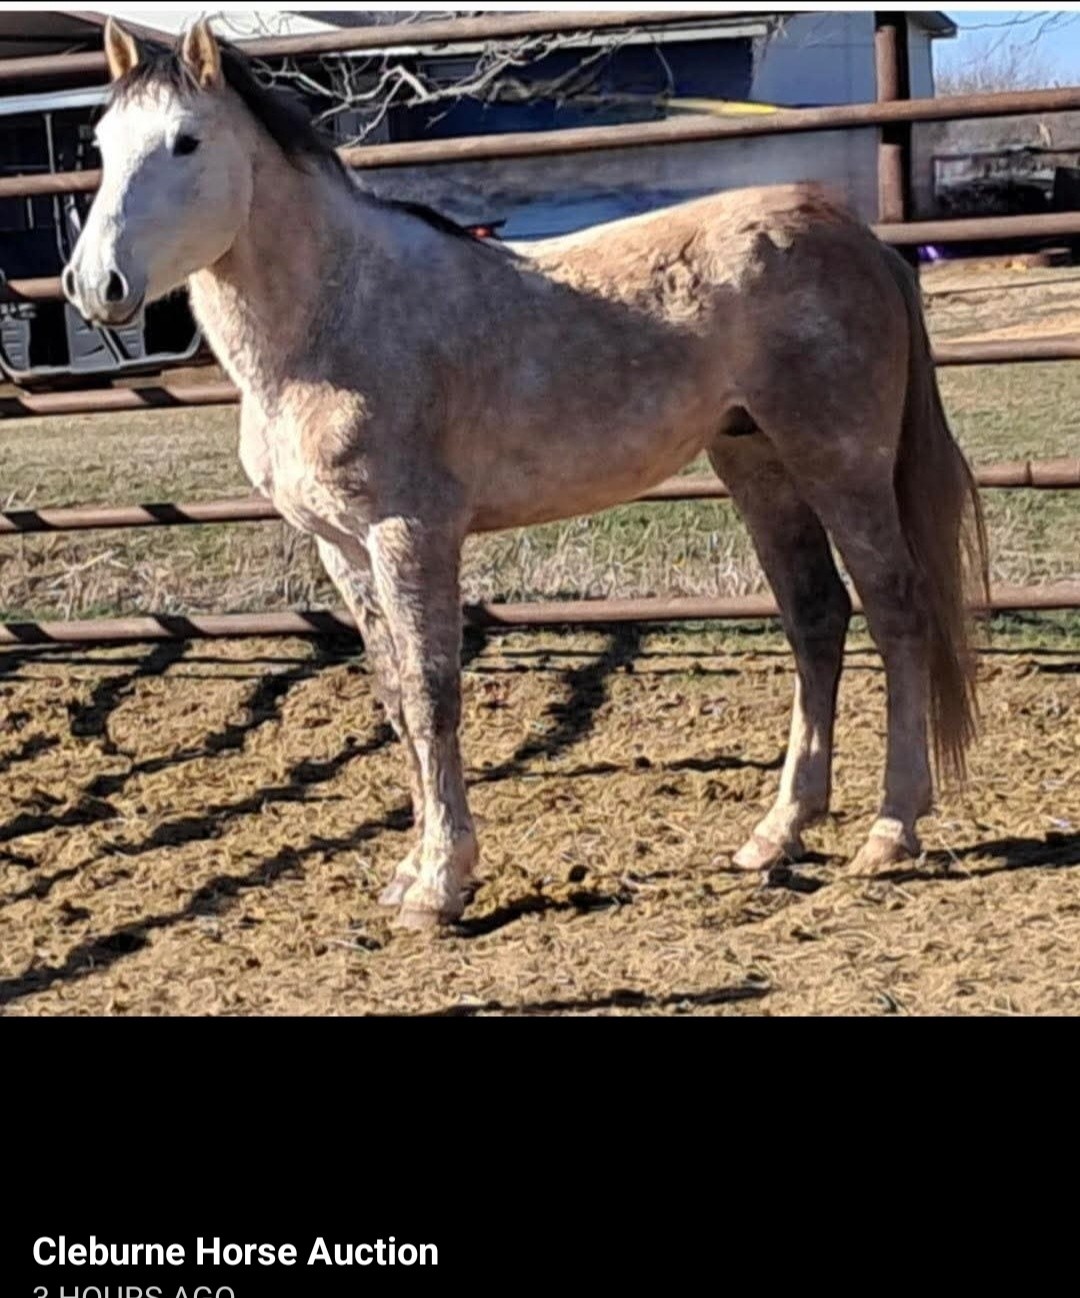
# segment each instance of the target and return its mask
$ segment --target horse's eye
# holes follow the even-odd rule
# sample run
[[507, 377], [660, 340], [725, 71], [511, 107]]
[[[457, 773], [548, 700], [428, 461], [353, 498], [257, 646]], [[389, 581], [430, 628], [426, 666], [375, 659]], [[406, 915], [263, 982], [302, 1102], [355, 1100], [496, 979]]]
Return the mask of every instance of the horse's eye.
[[173, 154], [177, 156], [183, 156], [191, 154], [198, 148], [200, 142], [196, 137], [186, 134], [181, 134], [176, 139], [173, 146]]

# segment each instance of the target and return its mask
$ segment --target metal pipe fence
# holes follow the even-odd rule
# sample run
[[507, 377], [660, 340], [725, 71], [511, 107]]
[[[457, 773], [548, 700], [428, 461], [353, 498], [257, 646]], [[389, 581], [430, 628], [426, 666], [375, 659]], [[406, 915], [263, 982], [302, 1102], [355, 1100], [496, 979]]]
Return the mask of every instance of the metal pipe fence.
[[[903, 15], [881, 15], [876, 35], [877, 98], [874, 103], [788, 110], [742, 118], [690, 117], [627, 125], [355, 147], [339, 151], [347, 165], [362, 169], [481, 161], [770, 136], [828, 130], [871, 128], [880, 129], [878, 176], [880, 223], [873, 228], [881, 240], [906, 249], [919, 245], [1080, 236], [1080, 212], [920, 221], [909, 219], [910, 127], [916, 123], [1080, 110], [1080, 87], [929, 99], [910, 98], [907, 86]], [[408, 45], [459, 44], [540, 33], [675, 25], [714, 16], [743, 17], [748, 11], [699, 12], [670, 10], [636, 13], [514, 14], [247, 42], [247, 51], [264, 59]], [[0, 643], [29, 644], [242, 635], [320, 634], [353, 626], [345, 614], [284, 612], [145, 617], [0, 625]], [[622, 599], [474, 605], [465, 610], [468, 622], [487, 627], [774, 617], [777, 609], [769, 596], [735, 598]], [[207, 502], [12, 510], [0, 514], [0, 535], [115, 528], [265, 521], [279, 517], [268, 500], [250, 498]], [[237, 391], [226, 382], [174, 384], [166, 382], [141, 387], [0, 395], [0, 417], [65, 415], [235, 404]], [[1080, 360], [1080, 336], [1045, 336], [936, 346], [935, 361], [941, 366]], [[985, 466], [976, 472], [981, 487], [1063, 489], [1080, 487], [1080, 458], [1048, 461], [1021, 461]], [[0, 61], [0, 86], [36, 81], [69, 83], [104, 76], [104, 58], [97, 53]], [[101, 176], [90, 170], [0, 178], [0, 198], [95, 191]], [[992, 610], [1080, 608], [1080, 582], [1039, 587], [998, 587], [993, 593]], [[713, 478], [683, 477], [667, 481], [638, 497], [643, 501], [724, 499], [728, 494], [724, 484]], [[0, 282], [0, 296], [8, 301], [47, 302], [63, 297], [58, 279], [42, 278]]]

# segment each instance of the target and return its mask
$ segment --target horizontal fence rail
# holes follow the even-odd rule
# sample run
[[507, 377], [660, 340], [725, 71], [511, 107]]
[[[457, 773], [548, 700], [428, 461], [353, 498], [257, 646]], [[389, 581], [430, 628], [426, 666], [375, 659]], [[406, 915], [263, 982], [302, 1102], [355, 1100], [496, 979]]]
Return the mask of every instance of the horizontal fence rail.
[[[339, 149], [342, 160], [352, 168], [371, 169], [573, 154], [583, 152], [670, 145], [726, 139], [742, 139], [807, 132], [1075, 110], [1080, 108], [1080, 86], [1049, 90], [901, 100], [817, 108], [786, 109], [743, 117], [679, 116], [653, 122], [454, 138], [443, 140], [364, 145]], [[0, 198], [92, 192], [100, 185], [100, 171], [91, 169], [0, 178]], [[1044, 217], [984, 219], [989, 220], [1040, 220]]]
[[0, 300], [11, 301], [44, 301], [63, 300], [63, 293], [59, 276], [8, 280], [0, 278]]
[[[255, 636], [320, 636], [356, 631], [355, 622], [343, 609], [260, 613], [157, 615], [84, 620], [0, 623], [0, 645], [76, 644]], [[487, 603], [465, 605], [463, 612], [466, 625], [483, 628], [594, 625], [634, 622], [664, 623], [746, 619], [770, 619], [779, 615], [775, 601], [768, 595], [730, 597], [690, 597]], [[994, 612], [1071, 609], [1080, 606], [1080, 581], [1035, 587], [995, 586], [988, 611]], [[860, 612], [859, 600], [852, 594], [854, 610]]]
[[[234, 405], [240, 401], [237, 389], [226, 380], [205, 383], [151, 384], [135, 388], [119, 387], [39, 393], [20, 391], [5, 394], [0, 390], [0, 419], [126, 412], [157, 409]], [[941, 344], [934, 348], [934, 360], [938, 366], [949, 367], [1007, 363], [1029, 363], [1080, 359], [1080, 339], [1079, 335], [1070, 335]]]
[[202, 384], [156, 385], [134, 389], [116, 388], [36, 393], [23, 392], [13, 395], [0, 394], [0, 418], [125, 412], [139, 410], [238, 404], [238, 393], [231, 383], [222, 381]]
[[1016, 239], [1069, 237], [1080, 235], [1080, 210], [1023, 215], [982, 217], [896, 223], [879, 223], [872, 227], [882, 241], [897, 246], [916, 246], [932, 244], [971, 243]]
[[[155, 503], [120, 506], [84, 506], [0, 511], [0, 536], [110, 529], [271, 521], [281, 517], [269, 500], [256, 496], [188, 503]], [[1080, 457], [1063, 457], [1054, 459], [1007, 461], [974, 469], [977, 484], [983, 488], [1080, 489]], [[637, 502], [693, 501], [730, 498], [730, 491], [720, 479], [710, 476], [686, 475], [668, 480], [634, 498]]]
[[[1043, 214], [981, 218], [961, 218], [943, 221], [880, 223], [870, 227], [883, 242], [896, 246], [919, 246], [929, 244], [972, 243], [1023, 238], [1080, 237], [1080, 211]], [[0, 301], [24, 302], [59, 301], [65, 297], [58, 277], [0, 279]], [[974, 292], [987, 290], [959, 288], [929, 292], [926, 296], [933, 297], [946, 292]], [[1018, 288], [1027, 286], [1011, 285], [1002, 287]], [[0, 191], [4, 182], [0, 179]]]

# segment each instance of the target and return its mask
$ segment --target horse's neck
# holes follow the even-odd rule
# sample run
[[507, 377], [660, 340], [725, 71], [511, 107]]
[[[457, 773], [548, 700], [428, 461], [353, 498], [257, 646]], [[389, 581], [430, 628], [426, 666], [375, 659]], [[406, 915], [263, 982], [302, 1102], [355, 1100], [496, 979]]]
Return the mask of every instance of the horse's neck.
[[283, 158], [269, 157], [257, 166], [249, 220], [224, 258], [190, 278], [190, 296], [196, 318], [221, 363], [245, 396], [270, 409], [291, 377], [297, 357], [311, 357], [312, 330], [323, 307], [330, 258], [344, 259], [355, 237], [356, 213], [350, 210], [349, 195], [332, 175], [298, 170]]

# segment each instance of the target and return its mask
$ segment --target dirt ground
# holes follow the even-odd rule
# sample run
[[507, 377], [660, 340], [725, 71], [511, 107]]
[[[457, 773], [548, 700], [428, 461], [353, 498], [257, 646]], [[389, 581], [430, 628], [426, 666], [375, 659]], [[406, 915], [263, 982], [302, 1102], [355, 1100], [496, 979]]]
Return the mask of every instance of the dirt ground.
[[9, 1014], [193, 1014], [1078, 1013], [1080, 1005], [1080, 805], [1080, 639], [1064, 637], [1054, 648], [996, 646], [982, 656], [985, 723], [966, 794], [946, 797], [924, 827], [925, 858], [877, 877], [855, 877], [846, 863], [873, 815], [883, 755], [883, 679], [877, 657], [856, 647], [849, 655], [841, 700], [834, 817], [807, 836], [814, 855], [800, 870], [768, 883], [729, 871], [726, 860], [775, 790], [791, 699], [790, 659], [775, 636], [710, 632], [672, 636], [633, 629], [592, 635], [525, 634], [467, 643], [465, 747], [484, 851], [479, 886], [463, 923], [435, 938], [394, 930], [373, 898], [410, 841], [400, 756], [373, 704], [364, 664], [340, 647], [276, 640], [0, 653], [0, 1012]]

